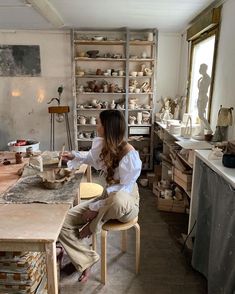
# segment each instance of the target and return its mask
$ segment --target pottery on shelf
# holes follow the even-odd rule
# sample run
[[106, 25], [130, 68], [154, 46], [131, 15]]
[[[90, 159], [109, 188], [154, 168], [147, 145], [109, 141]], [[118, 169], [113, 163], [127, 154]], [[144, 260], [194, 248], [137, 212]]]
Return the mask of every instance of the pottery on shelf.
[[99, 50], [90, 50], [86, 52], [88, 54], [89, 58], [96, 58], [99, 52]]

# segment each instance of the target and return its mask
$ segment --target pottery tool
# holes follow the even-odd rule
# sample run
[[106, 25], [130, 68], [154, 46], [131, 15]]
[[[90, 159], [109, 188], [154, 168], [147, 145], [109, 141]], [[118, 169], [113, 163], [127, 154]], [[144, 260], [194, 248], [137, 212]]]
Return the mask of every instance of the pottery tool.
[[61, 168], [62, 164], [62, 159], [65, 147], [65, 144], [63, 144], [61, 153], [60, 158], [58, 165], [58, 168]]

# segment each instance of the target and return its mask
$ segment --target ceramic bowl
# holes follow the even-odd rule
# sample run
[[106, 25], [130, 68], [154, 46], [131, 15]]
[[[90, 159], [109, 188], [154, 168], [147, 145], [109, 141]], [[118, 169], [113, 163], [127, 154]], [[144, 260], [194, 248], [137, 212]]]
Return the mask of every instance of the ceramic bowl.
[[99, 50], [91, 50], [87, 51], [87, 53], [90, 59], [91, 58], [96, 58], [99, 52]]
[[56, 169], [45, 171], [43, 172], [39, 175], [42, 180], [42, 183], [45, 188], [50, 189], [57, 189], [61, 188], [72, 179], [74, 178], [75, 174], [75, 172], [67, 169], [61, 168], [56, 168]]
[[78, 57], [85, 57], [86, 55], [86, 53], [82, 51], [83, 52], [78, 52]]
[[92, 39], [96, 41], [100, 41], [104, 40], [104, 37], [102, 36], [94, 36]]

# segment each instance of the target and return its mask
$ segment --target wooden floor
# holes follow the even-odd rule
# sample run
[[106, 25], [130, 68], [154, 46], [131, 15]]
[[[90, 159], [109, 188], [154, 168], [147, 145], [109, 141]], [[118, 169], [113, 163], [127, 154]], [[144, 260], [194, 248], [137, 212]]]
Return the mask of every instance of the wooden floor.
[[[127, 253], [122, 254], [120, 248], [120, 232], [114, 232], [108, 234], [108, 282], [104, 287], [100, 282], [100, 265], [99, 261], [93, 268], [90, 280], [84, 284], [77, 282], [79, 274], [75, 273], [70, 276], [61, 275], [60, 288], [62, 294], [74, 294], [78, 293], [91, 294], [97, 293], [118, 294], [134, 293], [137, 294], [183, 294], [206, 294], [206, 280], [198, 273], [193, 270], [190, 264], [191, 253], [186, 248], [182, 253], [181, 233], [187, 233], [187, 226], [188, 216], [183, 214], [167, 213], [157, 211], [155, 198], [150, 189], [145, 188], [141, 188], [140, 191], [141, 196], [139, 222], [141, 229], [141, 251], [140, 274], [135, 276], [135, 238], [133, 229], [128, 231], [128, 244]], [[100, 248], [98, 243], [98, 253]]]

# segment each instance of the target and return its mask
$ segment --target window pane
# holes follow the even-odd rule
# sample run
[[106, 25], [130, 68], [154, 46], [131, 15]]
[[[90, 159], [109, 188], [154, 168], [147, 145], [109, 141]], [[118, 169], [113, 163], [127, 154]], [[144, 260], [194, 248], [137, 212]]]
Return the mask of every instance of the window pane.
[[[189, 99], [188, 112], [192, 114], [193, 121], [195, 122], [198, 113], [197, 112], [198, 87], [198, 81], [201, 76], [199, 72], [200, 65], [204, 63], [208, 65], [207, 72], [210, 78], [212, 74], [212, 70], [214, 51], [215, 39], [215, 35], [213, 35], [208, 38], [198, 43], [193, 46], [192, 63], [192, 65], [190, 87]], [[208, 101], [206, 109], [206, 118], [208, 118], [208, 109], [209, 101]], [[210, 97], [210, 88], [209, 86], [208, 93], [208, 97]]]

